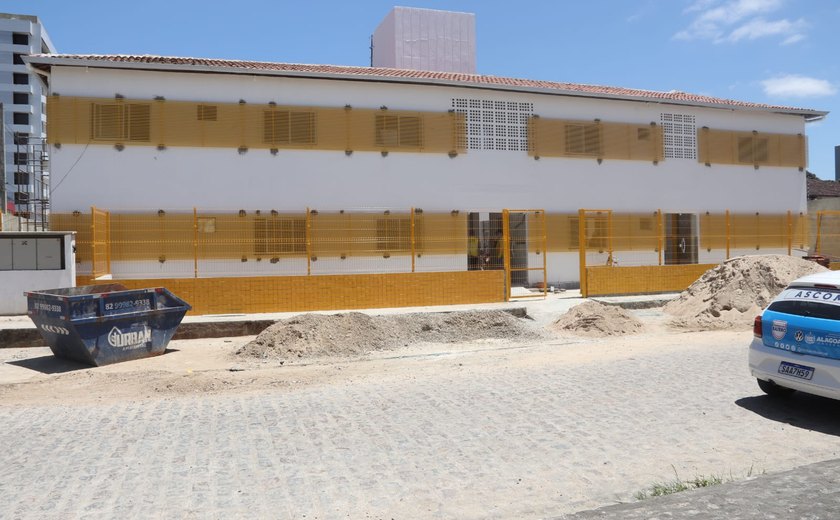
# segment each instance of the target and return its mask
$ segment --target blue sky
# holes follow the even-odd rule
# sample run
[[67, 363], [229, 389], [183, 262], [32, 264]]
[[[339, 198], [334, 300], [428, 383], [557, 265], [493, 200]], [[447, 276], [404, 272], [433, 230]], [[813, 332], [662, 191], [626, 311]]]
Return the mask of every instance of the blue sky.
[[60, 53], [151, 54], [343, 65], [369, 65], [369, 36], [393, 5], [472, 12], [476, 14], [478, 72], [482, 74], [662, 90], [676, 90], [742, 100], [820, 109], [832, 112], [824, 121], [808, 125], [810, 170], [823, 178], [834, 178], [834, 146], [840, 143], [840, 0], [598, 0], [482, 1], [308, 0], [238, 0], [230, 3], [189, 0], [147, 0], [124, 8], [112, 1], [0, 0], [0, 11], [40, 16]]

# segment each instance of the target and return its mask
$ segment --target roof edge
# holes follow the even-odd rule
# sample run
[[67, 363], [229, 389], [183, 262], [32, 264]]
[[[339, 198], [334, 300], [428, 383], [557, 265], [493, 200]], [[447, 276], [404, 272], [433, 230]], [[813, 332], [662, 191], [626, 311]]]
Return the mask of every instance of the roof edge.
[[[664, 92], [639, 89], [627, 89], [639, 92], [650, 92], [651, 96], [585, 91], [569, 89], [504, 84], [430, 77], [388, 76], [377, 74], [324, 72], [299, 70], [282, 70], [260, 69], [221, 65], [107, 60], [110, 55], [102, 55], [96, 58], [87, 58], [82, 55], [77, 56], [35, 54], [23, 57], [32, 67], [47, 71], [53, 66], [86, 67], [109, 69], [116, 69], [228, 74], [321, 79], [348, 81], [372, 81], [388, 83], [461, 87], [500, 91], [506, 91], [637, 102], [773, 113], [803, 117], [807, 123], [823, 119], [830, 112], [803, 108], [777, 106], [734, 101], [720, 98], [717, 102], [707, 102], [696, 100], [661, 97], [655, 97], [654, 94], [668, 94]], [[265, 63], [237, 60], [219, 60], [207, 58], [175, 58], [246, 63]], [[360, 66], [334, 66], [357, 70], [365, 70]], [[173, 58], [161, 56], [141, 56], [148, 58]], [[304, 64], [280, 64], [300, 66], [320, 66]], [[494, 77], [466, 73], [465, 76]], [[595, 88], [600, 86], [586, 85]]]

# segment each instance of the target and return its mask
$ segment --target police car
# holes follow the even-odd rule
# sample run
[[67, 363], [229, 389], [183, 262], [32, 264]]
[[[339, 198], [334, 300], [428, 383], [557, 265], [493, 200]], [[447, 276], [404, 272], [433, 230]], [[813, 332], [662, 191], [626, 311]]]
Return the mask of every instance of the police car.
[[767, 394], [773, 396], [786, 396], [797, 390], [808, 393], [840, 400], [840, 272], [829, 271], [797, 279], [778, 295], [754, 322], [754, 337], [749, 352], [749, 365], [752, 375], [757, 378], [759, 387]]

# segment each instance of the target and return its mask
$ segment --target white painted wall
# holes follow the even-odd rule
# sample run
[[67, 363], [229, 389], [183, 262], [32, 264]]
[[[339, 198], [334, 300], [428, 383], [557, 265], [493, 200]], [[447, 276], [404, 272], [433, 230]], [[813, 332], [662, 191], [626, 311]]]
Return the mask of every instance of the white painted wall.
[[372, 35], [372, 59], [371, 63], [373, 67], [397, 68], [396, 45], [397, 47], [396, 36], [395, 9], [391, 9], [377, 27]]
[[[356, 152], [348, 156], [342, 151], [281, 150], [275, 157], [266, 150], [251, 150], [241, 155], [234, 149], [128, 146], [121, 152], [108, 145], [66, 145], [51, 150], [54, 212], [87, 211], [91, 205], [115, 211], [182, 210], [256, 210], [303, 211], [306, 207], [321, 210], [372, 208], [408, 209], [413, 206], [429, 211], [499, 211], [504, 208], [529, 208], [568, 213], [583, 208], [608, 208], [617, 212], [720, 213], [725, 211], [775, 213], [807, 211], [804, 174], [795, 168], [714, 165], [710, 168], [695, 160], [666, 159], [657, 165], [648, 162], [606, 160], [600, 165], [593, 159], [531, 158], [523, 151], [471, 150], [452, 159], [444, 154]], [[459, 87], [237, 75], [152, 72], [54, 66], [51, 79], [52, 91], [67, 96], [113, 97], [116, 93], [128, 98], [223, 102], [271, 103], [318, 106], [370, 108], [447, 111], [455, 98], [529, 102], [540, 117], [643, 123], [659, 122], [661, 112], [695, 115], [697, 127], [792, 134], [805, 132], [802, 117], [742, 110], [687, 107], [660, 103], [581, 98], [540, 93], [519, 93]], [[577, 253], [549, 254], [549, 280], [578, 280]], [[320, 259], [311, 267], [315, 275], [346, 271], [352, 260]], [[265, 263], [239, 266], [237, 273], [269, 274], [284, 266], [300, 273], [301, 267]], [[150, 263], [144, 271], [166, 277], [194, 272], [192, 266], [166, 266]], [[454, 260], [426, 258], [417, 261], [417, 270], [434, 270], [451, 266]], [[394, 258], [376, 265], [380, 272], [406, 271], [405, 260]], [[199, 270], [226, 273], [230, 263]], [[466, 268], [465, 257], [454, 262]], [[115, 277], [122, 268], [114, 262]]]
[[[75, 287], [76, 266], [75, 261], [75, 233], [60, 233], [38, 232], [39, 237], [49, 237], [64, 236], [64, 269], [52, 270], [0, 270], [0, 315], [6, 315], [27, 314], [27, 300], [23, 293], [29, 291], [70, 287]], [[0, 236], [32, 236], [32, 233], [4, 233]]]
[[[795, 168], [705, 165], [693, 160], [668, 159], [655, 166], [648, 162], [606, 160], [600, 165], [593, 159], [543, 158], [537, 162], [525, 152], [473, 150], [453, 158], [439, 154], [356, 152], [349, 156], [340, 151], [283, 150], [274, 157], [266, 150], [250, 150], [241, 156], [236, 149], [127, 147], [121, 152], [108, 145], [65, 145], [51, 152], [54, 188], [52, 206], [55, 211], [85, 210], [92, 205], [113, 210], [188, 209], [195, 206], [205, 210], [254, 209], [302, 210], [307, 206], [322, 210], [370, 207], [406, 209], [413, 206], [435, 211], [458, 209], [544, 208], [548, 211], [575, 211], [582, 207], [610, 208], [615, 211], [720, 212], [725, 210], [776, 213], [806, 211], [804, 174]], [[769, 113], [682, 107], [652, 103], [572, 98], [559, 96], [446, 87], [246, 76], [126, 71], [55, 67], [52, 76], [52, 90], [63, 95], [112, 97], [117, 93], [130, 98], [151, 99], [158, 94], [172, 100], [266, 103], [359, 107], [447, 111], [454, 97], [533, 102], [535, 114], [547, 117], [646, 123], [659, 120], [661, 111], [694, 114], [697, 126], [734, 130], [794, 133], [804, 132], [803, 118]]]
[[[271, 263], [269, 257], [258, 261], [251, 254], [245, 263], [240, 260], [199, 260], [197, 265], [198, 277], [202, 278], [238, 276], [242, 277], [255, 276], [307, 275], [307, 258], [280, 259], [277, 263]], [[411, 273], [411, 256], [394, 254], [387, 258], [380, 256], [365, 256], [341, 258], [337, 257], [320, 257], [309, 263], [309, 273], [315, 275], [390, 273]], [[153, 260], [131, 261], [115, 261], [111, 260], [111, 273], [114, 279], [137, 278], [190, 278], [195, 276], [196, 266], [194, 260], [168, 260], [161, 262]], [[447, 254], [423, 254], [415, 259], [414, 272], [462, 271], [467, 269], [467, 255]], [[79, 271], [90, 273], [90, 263], [78, 264]]]

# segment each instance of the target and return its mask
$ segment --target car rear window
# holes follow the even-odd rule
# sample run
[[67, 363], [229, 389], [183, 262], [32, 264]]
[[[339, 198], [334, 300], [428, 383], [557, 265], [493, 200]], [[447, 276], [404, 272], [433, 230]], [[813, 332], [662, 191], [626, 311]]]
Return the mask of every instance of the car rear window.
[[840, 320], [840, 305], [826, 304], [814, 301], [790, 300], [781, 300], [772, 303], [767, 310], [793, 315], [835, 320]]

